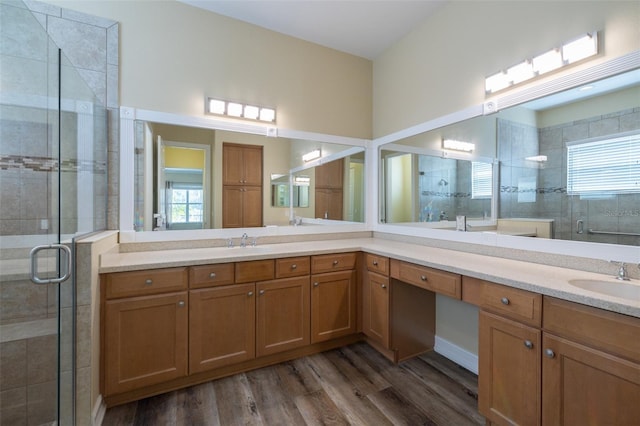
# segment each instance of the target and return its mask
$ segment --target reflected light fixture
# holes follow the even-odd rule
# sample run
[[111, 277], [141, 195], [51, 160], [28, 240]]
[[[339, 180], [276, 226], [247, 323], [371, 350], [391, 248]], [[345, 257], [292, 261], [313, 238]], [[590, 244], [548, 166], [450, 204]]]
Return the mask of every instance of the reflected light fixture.
[[475, 144], [473, 143], [455, 140], [449, 139], [444, 139], [442, 142], [442, 147], [445, 149], [460, 151], [467, 152], [472, 152], [475, 148]]
[[509, 68], [505, 71], [500, 71], [490, 76], [485, 78], [485, 93], [490, 94], [550, 72], [593, 56], [598, 53], [598, 32], [593, 32], [568, 42], [558, 48], [554, 48], [531, 59], [525, 60]]
[[210, 97], [206, 99], [205, 113], [209, 114], [260, 121], [271, 123], [275, 123], [276, 113], [275, 109], [271, 108], [263, 107], [235, 102], [216, 99]]
[[320, 149], [316, 149], [312, 151], [311, 151], [306, 154], [303, 155], [302, 158], [304, 162], [308, 162], [316, 159], [321, 157], [321, 151]]

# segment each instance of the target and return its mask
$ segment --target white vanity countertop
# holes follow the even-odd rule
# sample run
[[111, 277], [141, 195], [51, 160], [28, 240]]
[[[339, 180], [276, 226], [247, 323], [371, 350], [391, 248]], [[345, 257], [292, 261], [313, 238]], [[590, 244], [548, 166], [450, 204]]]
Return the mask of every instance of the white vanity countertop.
[[[615, 297], [582, 289], [569, 284], [569, 280], [583, 279], [602, 280], [611, 280], [611, 276], [564, 268], [438, 248], [377, 238], [360, 238], [273, 244], [243, 248], [239, 247], [229, 248], [224, 247], [153, 251], [125, 253], [106, 253], [101, 256], [100, 272], [104, 273], [231, 262], [355, 251], [363, 251], [438, 269], [460, 274], [539, 293], [640, 318], [640, 299], [628, 299]], [[632, 283], [640, 286], [639, 280], [633, 280]], [[612, 285], [617, 283], [612, 279]]]

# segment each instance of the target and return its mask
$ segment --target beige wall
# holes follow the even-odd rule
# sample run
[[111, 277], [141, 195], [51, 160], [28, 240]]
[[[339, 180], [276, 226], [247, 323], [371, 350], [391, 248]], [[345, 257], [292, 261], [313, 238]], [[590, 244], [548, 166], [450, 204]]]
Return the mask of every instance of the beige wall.
[[277, 108], [277, 127], [363, 138], [371, 138], [372, 74], [372, 61], [326, 48], [195, 8], [175, 1], [153, 1], [55, 0], [50, 2], [67, 8], [118, 21], [120, 26], [120, 104], [126, 106], [193, 116], [203, 116], [205, 95]]
[[599, 1], [454, 1], [445, 4], [421, 26], [384, 53], [374, 61], [373, 134], [378, 137], [484, 102], [484, 78], [502, 69], [557, 46], [582, 34], [596, 30], [602, 30], [603, 54], [588, 63], [571, 67], [571, 71], [620, 56], [640, 48], [640, 2]]

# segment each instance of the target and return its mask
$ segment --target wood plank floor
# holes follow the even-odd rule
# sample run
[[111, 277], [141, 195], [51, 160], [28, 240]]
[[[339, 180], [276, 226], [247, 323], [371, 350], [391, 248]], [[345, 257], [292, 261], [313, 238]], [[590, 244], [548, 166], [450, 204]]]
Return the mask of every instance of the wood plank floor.
[[376, 425], [484, 425], [484, 418], [477, 412], [477, 376], [434, 352], [394, 365], [365, 343], [357, 343], [349, 346], [229, 377], [108, 409], [103, 422], [104, 426], [119, 425]]

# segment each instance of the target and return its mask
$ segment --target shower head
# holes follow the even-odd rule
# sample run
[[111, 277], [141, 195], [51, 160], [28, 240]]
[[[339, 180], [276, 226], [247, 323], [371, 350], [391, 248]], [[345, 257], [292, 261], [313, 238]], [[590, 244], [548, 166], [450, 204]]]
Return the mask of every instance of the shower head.
[[448, 181], [446, 181], [443, 177], [438, 183], [439, 186], [446, 186], [448, 185]]

